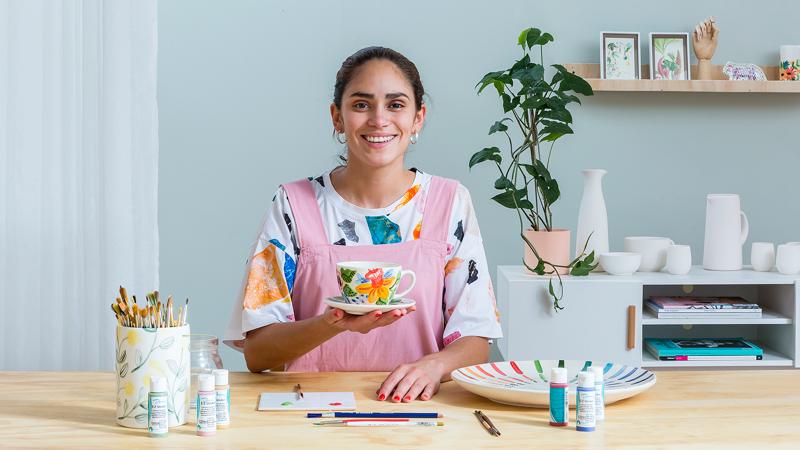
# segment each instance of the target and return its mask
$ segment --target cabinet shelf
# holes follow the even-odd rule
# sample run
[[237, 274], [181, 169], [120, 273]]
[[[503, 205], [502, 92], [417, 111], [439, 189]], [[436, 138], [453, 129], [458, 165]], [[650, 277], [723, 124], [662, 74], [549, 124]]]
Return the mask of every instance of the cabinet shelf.
[[744, 325], [753, 324], [765, 325], [776, 324], [793, 324], [792, 318], [768, 310], [762, 310], [762, 318], [756, 318], [682, 318], [678, 319], [670, 318], [666, 319], [664, 318], [660, 319], [651, 311], [644, 309], [642, 313], [642, 325], [684, 325], [688, 324], [697, 325], [721, 325], [725, 324], [729, 325], [734, 324]]
[[762, 348], [764, 352], [762, 360], [729, 360], [725, 361], [713, 360], [677, 361], [664, 361], [658, 360], [646, 350], [642, 350], [642, 367], [649, 368], [679, 368], [696, 367], [700, 368], [723, 367], [792, 367], [794, 363], [792, 359], [780, 353], [769, 348], [758, 342], [753, 342], [757, 345]]
[[[730, 81], [722, 72], [722, 66], [718, 65], [713, 66], [712, 74], [713, 80], [649, 80], [649, 65], [642, 65], [642, 79], [634, 80], [600, 79], [600, 64], [565, 64], [564, 68], [586, 79], [594, 91], [599, 92], [697, 92], [720, 93], [800, 93], [800, 82], [792, 81], [779, 81], [778, 76], [778, 66], [761, 66], [767, 78], [767, 81]], [[692, 75], [697, 73], [697, 66], [693, 65], [691, 71]]]

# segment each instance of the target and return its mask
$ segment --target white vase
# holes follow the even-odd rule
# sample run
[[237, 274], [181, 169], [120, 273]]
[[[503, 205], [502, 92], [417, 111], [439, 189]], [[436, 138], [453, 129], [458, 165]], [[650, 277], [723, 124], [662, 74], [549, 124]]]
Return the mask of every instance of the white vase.
[[116, 333], [116, 418], [119, 425], [132, 428], [147, 428], [149, 380], [153, 376], [166, 377], [169, 427], [181, 426], [186, 422], [190, 378], [189, 325], [179, 327], [159, 328], [138, 328], [117, 326]]
[[608, 171], [601, 169], [590, 169], [582, 171], [584, 179], [584, 189], [579, 211], [576, 238], [576, 258], [586, 245], [586, 253], [595, 252], [595, 261], [597, 261], [600, 253], [609, 252], [608, 227], [607, 213], [602, 190], [602, 178]]

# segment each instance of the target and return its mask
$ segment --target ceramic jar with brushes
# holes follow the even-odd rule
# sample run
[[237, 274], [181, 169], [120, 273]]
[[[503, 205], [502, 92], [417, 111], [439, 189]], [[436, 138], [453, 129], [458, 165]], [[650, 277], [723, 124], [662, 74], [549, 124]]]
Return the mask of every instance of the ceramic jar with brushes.
[[177, 314], [173, 312], [173, 302], [170, 296], [165, 304], [160, 301], [158, 292], [148, 293], [146, 302], [139, 304], [134, 297], [129, 298], [125, 289], [121, 286], [120, 295], [112, 305], [118, 324], [116, 331], [116, 420], [119, 425], [134, 428], [147, 428], [147, 396], [150, 388], [149, 381], [152, 376], [166, 378], [169, 427], [178, 426], [186, 423], [188, 398], [190, 391], [190, 363], [189, 340], [190, 328], [186, 321], [186, 314], [183, 306]]

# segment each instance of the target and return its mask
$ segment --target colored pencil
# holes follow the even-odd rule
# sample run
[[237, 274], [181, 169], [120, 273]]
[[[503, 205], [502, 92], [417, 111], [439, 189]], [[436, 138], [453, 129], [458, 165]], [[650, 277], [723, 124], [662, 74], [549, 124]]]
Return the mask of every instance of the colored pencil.
[[416, 413], [384, 412], [326, 412], [324, 413], [307, 413], [307, 418], [367, 418], [378, 419], [401, 418], [444, 418], [443, 414], [434, 412]]

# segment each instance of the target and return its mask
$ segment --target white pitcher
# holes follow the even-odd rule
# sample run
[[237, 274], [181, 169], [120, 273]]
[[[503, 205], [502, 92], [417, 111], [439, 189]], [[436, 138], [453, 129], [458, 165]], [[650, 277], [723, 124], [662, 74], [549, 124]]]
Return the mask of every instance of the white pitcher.
[[707, 202], [703, 259], [703, 268], [709, 270], [742, 270], [742, 247], [747, 238], [749, 230], [749, 224], [746, 216], [740, 208], [740, 197], [736, 194], [708, 194]]

